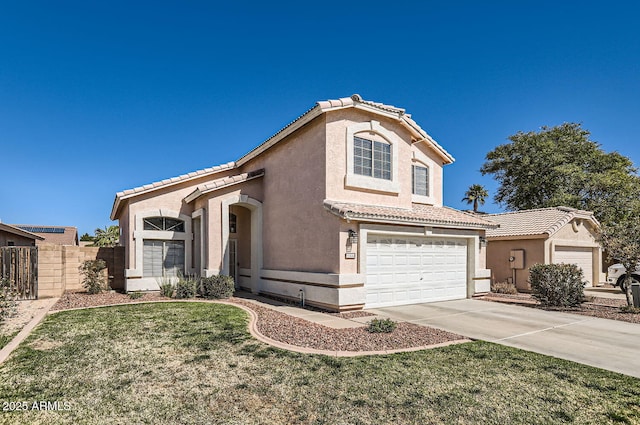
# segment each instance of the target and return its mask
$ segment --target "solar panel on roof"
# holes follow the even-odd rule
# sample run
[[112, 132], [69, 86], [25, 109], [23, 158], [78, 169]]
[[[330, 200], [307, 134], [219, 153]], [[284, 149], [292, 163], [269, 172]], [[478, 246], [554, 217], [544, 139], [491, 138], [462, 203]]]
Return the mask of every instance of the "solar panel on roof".
[[62, 234], [66, 231], [65, 230], [64, 228], [56, 227], [47, 227], [25, 226], [17, 226], [21, 229], [32, 233], [45, 233]]

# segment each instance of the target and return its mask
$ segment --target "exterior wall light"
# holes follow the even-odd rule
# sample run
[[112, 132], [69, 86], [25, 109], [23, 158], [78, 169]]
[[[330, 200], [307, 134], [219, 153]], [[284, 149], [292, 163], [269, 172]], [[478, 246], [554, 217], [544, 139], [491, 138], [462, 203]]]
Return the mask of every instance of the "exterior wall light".
[[356, 231], [354, 230], [350, 230], [348, 231], [349, 235], [349, 242], [352, 244], [357, 244], [358, 242], [358, 235]]
[[486, 237], [482, 236], [479, 237], [480, 246], [482, 247], [486, 247], [487, 245], [487, 241]]

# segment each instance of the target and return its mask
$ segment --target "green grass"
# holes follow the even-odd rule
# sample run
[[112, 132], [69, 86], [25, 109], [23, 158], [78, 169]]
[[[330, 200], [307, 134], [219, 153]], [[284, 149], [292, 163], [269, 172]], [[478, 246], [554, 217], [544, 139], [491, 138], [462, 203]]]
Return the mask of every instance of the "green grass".
[[16, 331], [14, 332], [6, 335], [4, 334], [0, 334], [0, 349], [4, 348], [18, 333], [20, 331]]
[[245, 329], [249, 318], [243, 310], [227, 305], [196, 303], [166, 303], [124, 306], [58, 313], [48, 317], [0, 368], [0, 402], [43, 401], [69, 403], [70, 411], [0, 412], [0, 423], [23, 424], [215, 423], [226, 424], [419, 424], [442, 423], [471, 424], [627, 424], [640, 423], [640, 383], [637, 379], [557, 359], [489, 343], [477, 342], [424, 351], [383, 356], [339, 358], [291, 353], [269, 347], [253, 339]]

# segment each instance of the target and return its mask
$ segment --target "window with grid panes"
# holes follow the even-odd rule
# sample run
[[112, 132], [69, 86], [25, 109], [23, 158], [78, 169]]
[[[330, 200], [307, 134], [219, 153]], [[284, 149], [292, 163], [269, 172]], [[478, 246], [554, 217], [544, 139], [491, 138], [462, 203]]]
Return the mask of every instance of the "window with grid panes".
[[391, 155], [391, 145], [383, 142], [373, 141], [354, 136], [354, 174], [356, 174], [388, 180], [392, 180], [391, 168], [392, 170]]

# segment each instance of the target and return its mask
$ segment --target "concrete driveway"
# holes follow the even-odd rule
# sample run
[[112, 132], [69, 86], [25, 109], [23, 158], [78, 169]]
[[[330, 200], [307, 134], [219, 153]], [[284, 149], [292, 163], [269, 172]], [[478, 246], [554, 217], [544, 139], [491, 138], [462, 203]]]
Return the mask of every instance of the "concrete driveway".
[[565, 359], [633, 376], [640, 377], [640, 324], [636, 324], [565, 313], [545, 311], [533, 308], [469, 299], [461, 300], [374, 309], [367, 311], [396, 320], [430, 326], [470, 337]]

